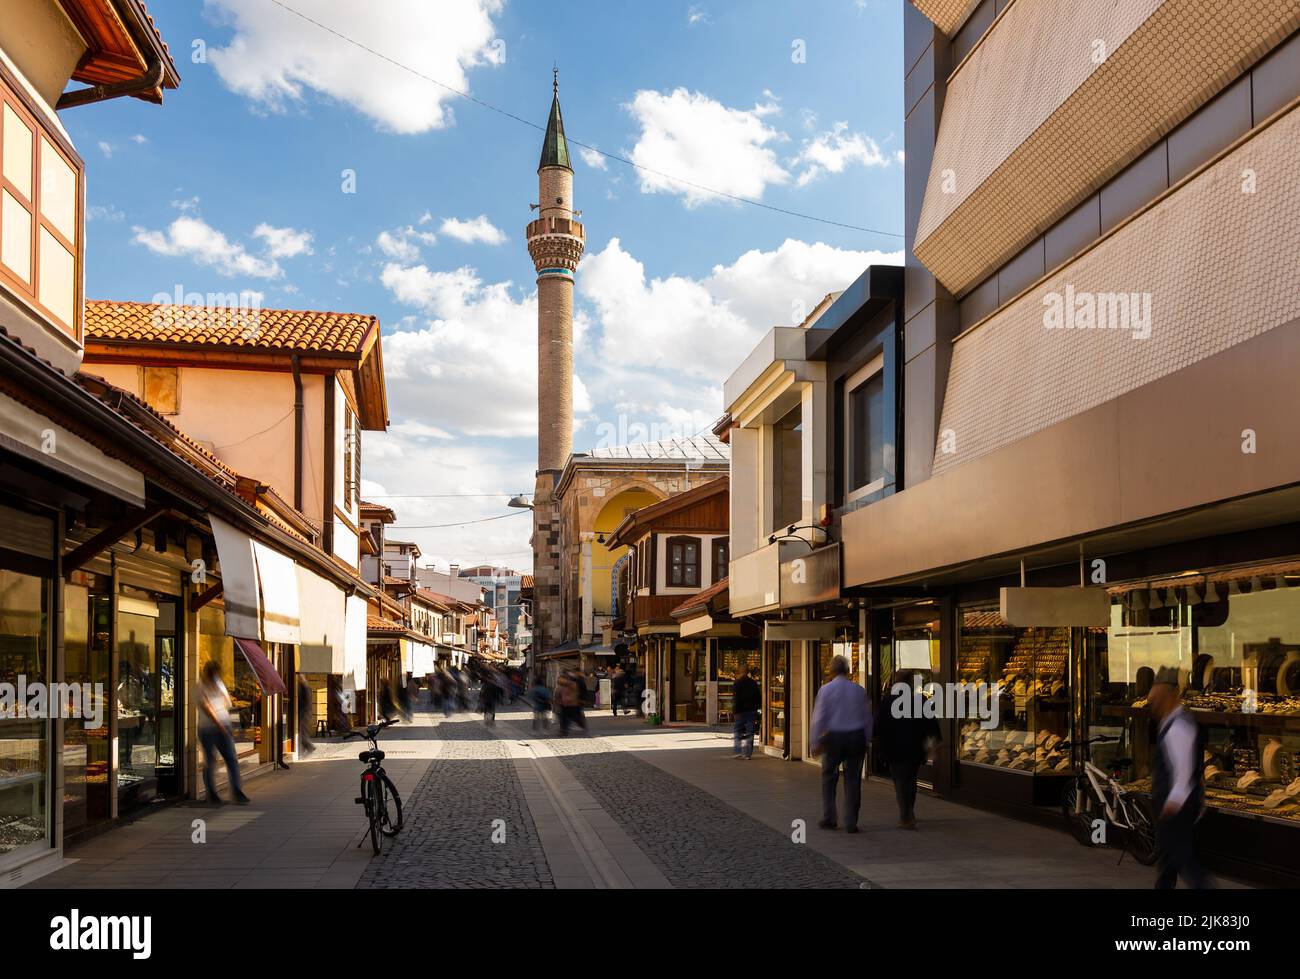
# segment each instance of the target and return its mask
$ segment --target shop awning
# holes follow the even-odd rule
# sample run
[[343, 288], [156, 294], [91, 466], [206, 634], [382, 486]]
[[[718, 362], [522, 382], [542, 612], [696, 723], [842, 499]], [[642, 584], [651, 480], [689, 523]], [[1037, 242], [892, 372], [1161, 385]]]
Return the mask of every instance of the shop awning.
[[253, 546], [257, 564], [262, 604], [262, 638], [266, 641], [297, 645], [301, 642], [300, 625], [300, 606], [296, 568], [294, 560], [255, 540]]
[[225, 611], [225, 630], [227, 635], [261, 639], [260, 612], [260, 599], [257, 575], [257, 568], [252, 539], [247, 535], [214, 515], [208, 515], [218, 551], [223, 589], [222, 595]]
[[423, 676], [433, 671], [435, 660], [434, 649], [432, 645], [412, 640], [403, 640], [403, 664], [406, 672], [418, 676]]
[[343, 689], [353, 691], [366, 689], [367, 675], [367, 604], [364, 598], [354, 595], [346, 598], [345, 650], [344, 654]]
[[144, 475], [122, 462], [110, 457], [90, 443], [55, 423], [51, 419], [0, 393], [0, 445], [38, 464], [58, 471], [78, 481], [136, 506], [145, 504]]
[[258, 641], [246, 638], [235, 637], [234, 642], [237, 649], [242, 653], [257, 676], [259, 685], [265, 695], [283, 695], [287, 693], [287, 689], [281, 677]]
[[306, 673], [341, 674], [345, 669], [346, 615], [346, 596], [342, 589], [301, 566], [296, 565], [300, 611], [301, 642], [299, 656], [299, 671]]

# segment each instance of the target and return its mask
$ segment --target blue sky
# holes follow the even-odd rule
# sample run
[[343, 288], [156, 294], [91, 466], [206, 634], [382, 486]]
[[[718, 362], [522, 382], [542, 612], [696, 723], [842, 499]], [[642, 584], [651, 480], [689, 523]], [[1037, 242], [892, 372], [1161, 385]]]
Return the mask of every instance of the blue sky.
[[[398, 510], [400, 534], [416, 539], [431, 562], [529, 564], [527, 517], [435, 530], [425, 527], [504, 514], [502, 495], [531, 489], [535, 455], [535, 315], [533, 275], [522, 237], [536, 185], [541, 132], [448, 92], [424, 75], [541, 125], [549, 107], [551, 66], [557, 64], [569, 137], [697, 184], [854, 226], [902, 231], [901, 0], [755, 0], [703, 3], [542, 2], [538, 0], [282, 0], [167, 1], [150, 4], [183, 78], [162, 108], [126, 100], [62, 114], [88, 171], [88, 297], [148, 300], [157, 293], [255, 291], [267, 307], [369, 311], [381, 317], [392, 421], [389, 434], [366, 436], [363, 490]], [[720, 383], [769, 327], [790, 322], [874, 261], [899, 261], [899, 239], [824, 224], [729, 201], [610, 159], [587, 160], [575, 145], [575, 201], [588, 231], [587, 255], [578, 273], [575, 450], [633, 435], [692, 434], [721, 412]], [[285, 10], [285, 5], [415, 71], [407, 71]], [[355, 172], [355, 193], [343, 193], [345, 171]]]

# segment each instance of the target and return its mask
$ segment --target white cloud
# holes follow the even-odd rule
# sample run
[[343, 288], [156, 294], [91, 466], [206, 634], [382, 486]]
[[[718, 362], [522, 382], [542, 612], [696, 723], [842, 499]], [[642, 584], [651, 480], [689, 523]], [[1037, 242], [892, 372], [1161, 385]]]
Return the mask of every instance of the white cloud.
[[[381, 231], [376, 240], [377, 245], [384, 255], [409, 264], [418, 261], [420, 254], [420, 245], [433, 245], [436, 241], [436, 236], [430, 232], [422, 232], [410, 225], [400, 228]], [[420, 223], [425, 223], [423, 216]]]
[[266, 253], [273, 258], [289, 258], [312, 253], [311, 243], [313, 235], [309, 232], [301, 231], [289, 227], [279, 228], [263, 222], [256, 226], [253, 232], [254, 237], [264, 240]]
[[503, 243], [506, 239], [504, 232], [494, 226], [484, 214], [474, 218], [465, 220], [454, 218], [446, 218], [439, 227], [443, 234], [465, 243], [482, 243], [494, 245]]
[[605, 156], [593, 149], [585, 147], [579, 147], [579, 154], [584, 163], [589, 167], [599, 170], [604, 171], [608, 169], [607, 161]]
[[243, 245], [233, 241], [198, 217], [183, 213], [164, 231], [133, 227], [134, 240], [159, 255], [187, 257], [201, 265], [214, 267], [220, 274], [228, 276], [242, 275], [270, 279], [282, 277], [283, 271], [274, 258], [262, 258], [247, 252]]
[[847, 122], [840, 121], [833, 124], [833, 128], [804, 141], [800, 152], [789, 160], [791, 167], [803, 167], [797, 178], [797, 186], [802, 187], [825, 173], [841, 173], [848, 167], [855, 164], [870, 167], [888, 166], [892, 158], [885, 155], [875, 141], [861, 133], [849, 132]]
[[[205, 0], [205, 11], [214, 19], [232, 26], [235, 32], [225, 47], [209, 47], [208, 59], [228, 88], [253, 100], [261, 109], [276, 112], [303, 101], [307, 89], [345, 103], [374, 120], [380, 128], [400, 133], [417, 133], [450, 125], [453, 117], [447, 103], [456, 97], [452, 92], [352, 44], [266, 0]], [[492, 18], [502, 10], [504, 0], [443, 0], [435, 5], [423, 0], [389, 0], [375, 4], [343, 0], [300, 0], [294, 5], [306, 15], [345, 36], [454, 89], [469, 90], [468, 70], [500, 62]]]
[[148, 143], [148, 138], [142, 134], [136, 133], [130, 137], [131, 141], [139, 145], [143, 145]]
[[750, 250], [729, 265], [718, 265], [702, 280], [679, 275], [648, 279], [643, 265], [613, 239], [603, 250], [585, 259], [578, 280], [581, 295], [595, 305], [601, 330], [600, 363], [638, 369], [659, 368], [718, 386], [772, 326], [797, 324], [826, 294], [844, 289], [870, 264], [901, 264], [901, 254], [844, 250], [824, 244], [787, 239], [774, 251]]
[[[458, 436], [510, 438], [528, 437], [536, 433], [536, 390], [537, 307], [535, 291], [517, 299], [510, 282], [484, 283], [474, 269], [465, 266], [451, 271], [431, 271], [426, 265], [404, 266], [394, 262], [384, 266], [380, 280], [399, 302], [422, 311], [428, 318], [422, 327], [384, 335], [386, 382], [395, 418], [409, 413]], [[590, 411], [590, 400], [580, 379], [574, 376], [575, 413]], [[580, 339], [587, 323], [580, 316], [575, 322], [575, 342]]]
[[692, 27], [698, 24], [707, 24], [712, 22], [708, 11], [701, 5], [693, 5], [688, 9], [687, 18], [687, 24]]
[[638, 91], [628, 108], [640, 126], [640, 132], [629, 158], [644, 170], [638, 171], [642, 192], [664, 192], [682, 195], [688, 208], [718, 197], [712, 191], [759, 199], [767, 186], [787, 183], [790, 174], [782, 167], [771, 145], [788, 138], [763, 120], [780, 110], [773, 100], [755, 105], [752, 109], [732, 109], [703, 94], [679, 88], [667, 94], [649, 90]]
[[114, 145], [107, 141], [101, 140], [97, 143], [97, 147], [106, 158], [112, 158], [115, 149]]
[[111, 204], [106, 205], [91, 205], [87, 207], [86, 212], [87, 220], [99, 220], [107, 222], [122, 222], [125, 218], [125, 213]]

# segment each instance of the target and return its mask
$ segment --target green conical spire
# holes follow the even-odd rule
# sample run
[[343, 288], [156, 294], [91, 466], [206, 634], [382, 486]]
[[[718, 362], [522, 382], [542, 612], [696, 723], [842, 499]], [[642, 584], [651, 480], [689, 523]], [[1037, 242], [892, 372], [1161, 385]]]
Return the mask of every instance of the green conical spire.
[[550, 166], [558, 166], [572, 170], [558, 96], [558, 69], [553, 69], [553, 97], [539, 165], [539, 169]]

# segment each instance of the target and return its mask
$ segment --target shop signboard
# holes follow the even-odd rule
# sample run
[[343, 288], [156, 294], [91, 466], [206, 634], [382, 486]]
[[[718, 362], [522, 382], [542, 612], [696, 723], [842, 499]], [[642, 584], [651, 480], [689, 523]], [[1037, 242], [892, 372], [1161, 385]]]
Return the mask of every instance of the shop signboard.
[[1000, 614], [1009, 626], [1023, 627], [1105, 627], [1110, 625], [1110, 598], [1105, 587], [1070, 587], [1005, 587], [1000, 590]]
[[840, 593], [840, 545], [836, 543], [807, 551], [781, 563], [779, 576], [780, 588], [780, 607], [785, 608], [805, 606], [838, 600]]

